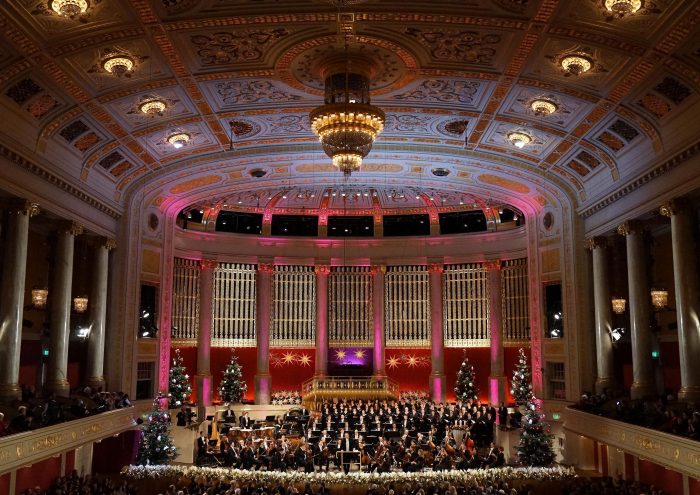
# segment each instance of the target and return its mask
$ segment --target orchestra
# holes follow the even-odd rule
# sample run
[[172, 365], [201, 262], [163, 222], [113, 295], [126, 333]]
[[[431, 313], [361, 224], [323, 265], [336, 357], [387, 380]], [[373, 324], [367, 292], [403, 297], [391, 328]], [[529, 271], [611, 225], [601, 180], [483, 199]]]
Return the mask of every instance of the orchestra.
[[493, 438], [496, 409], [488, 405], [470, 401], [447, 404], [437, 404], [428, 400], [416, 399], [394, 401], [334, 399], [317, 404], [317, 410], [312, 412], [304, 408], [293, 409], [283, 416], [271, 417], [264, 423], [253, 421], [245, 410], [237, 420], [231, 408], [224, 411], [221, 419], [213, 418], [211, 436], [199, 435], [196, 444], [196, 464], [226, 466], [240, 469], [285, 471], [303, 469], [306, 473], [335, 469], [347, 473], [354, 464], [367, 472], [388, 472], [392, 470], [417, 472], [427, 468], [434, 471], [499, 467], [505, 464], [503, 449], [494, 445]]

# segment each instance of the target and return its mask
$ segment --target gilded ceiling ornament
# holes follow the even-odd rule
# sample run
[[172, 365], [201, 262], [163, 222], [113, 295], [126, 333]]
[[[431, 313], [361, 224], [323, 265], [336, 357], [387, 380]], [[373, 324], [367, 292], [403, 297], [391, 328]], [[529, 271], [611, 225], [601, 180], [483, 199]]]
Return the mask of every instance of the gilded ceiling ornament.
[[483, 82], [474, 80], [434, 79], [422, 81], [416, 88], [390, 98], [405, 101], [415, 101], [434, 102], [457, 103], [473, 104], [480, 88]]
[[130, 78], [139, 65], [150, 58], [149, 56], [141, 55], [121, 47], [115, 46], [102, 49], [98, 52], [99, 61], [87, 70], [88, 73], [95, 73], [108, 74], [116, 76]]
[[425, 30], [411, 27], [405, 29], [404, 34], [414, 38], [427, 48], [435, 59], [444, 61], [461, 62], [484, 65], [492, 65], [496, 54], [496, 48], [502, 41], [501, 35], [496, 33], [481, 33], [477, 31], [448, 29], [444, 30]]
[[214, 85], [215, 90], [225, 105], [229, 105], [245, 103], [273, 103], [297, 101], [303, 98], [298, 95], [294, 95], [279, 89], [271, 81], [265, 80], [230, 80], [232, 81], [219, 82]]
[[230, 32], [220, 32], [209, 35], [205, 34], [199, 34], [191, 36], [191, 41], [196, 49], [202, 65], [209, 66], [246, 62], [253, 62], [262, 59], [264, 51], [275, 41], [290, 34], [286, 28], [276, 28], [275, 29], [245, 30]]
[[52, 16], [57, 18], [75, 20], [84, 23], [88, 22], [91, 11], [96, 5], [100, 4], [102, 0], [44, 0], [37, 3], [31, 11], [31, 15]]

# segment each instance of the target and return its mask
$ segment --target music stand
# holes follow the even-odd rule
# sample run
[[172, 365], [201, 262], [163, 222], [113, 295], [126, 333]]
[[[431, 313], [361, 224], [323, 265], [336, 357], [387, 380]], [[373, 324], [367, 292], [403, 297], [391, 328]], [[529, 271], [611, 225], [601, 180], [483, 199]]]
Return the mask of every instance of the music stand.
[[362, 470], [361, 457], [359, 451], [338, 451], [341, 469], [346, 465], [348, 465], [348, 468], [351, 469], [353, 465], [357, 465], [360, 472]]

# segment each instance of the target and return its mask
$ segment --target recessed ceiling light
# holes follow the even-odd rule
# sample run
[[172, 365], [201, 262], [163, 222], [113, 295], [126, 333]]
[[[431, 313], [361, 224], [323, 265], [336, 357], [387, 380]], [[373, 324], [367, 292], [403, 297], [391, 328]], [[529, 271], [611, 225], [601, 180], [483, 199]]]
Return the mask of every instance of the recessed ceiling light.
[[585, 55], [567, 55], [561, 61], [561, 65], [564, 70], [566, 76], [572, 75], [577, 76], [589, 71], [593, 65], [592, 59]]
[[542, 99], [535, 99], [531, 104], [531, 108], [537, 116], [547, 116], [555, 112], [558, 108], [557, 104], [550, 100]]
[[130, 57], [123, 55], [116, 55], [106, 59], [102, 63], [103, 68], [109, 73], [120, 77], [130, 72], [134, 67], [134, 61]]

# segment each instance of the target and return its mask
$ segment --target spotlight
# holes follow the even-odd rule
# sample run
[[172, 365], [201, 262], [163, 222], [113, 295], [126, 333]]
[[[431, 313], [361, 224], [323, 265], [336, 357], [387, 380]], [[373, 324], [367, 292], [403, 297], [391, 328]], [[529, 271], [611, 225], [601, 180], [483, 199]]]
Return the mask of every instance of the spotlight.
[[619, 341], [623, 336], [625, 332], [625, 329], [621, 327], [617, 327], [619, 328], [615, 328], [610, 332], [611, 338], [614, 343]]

